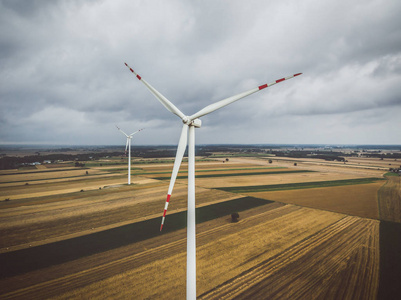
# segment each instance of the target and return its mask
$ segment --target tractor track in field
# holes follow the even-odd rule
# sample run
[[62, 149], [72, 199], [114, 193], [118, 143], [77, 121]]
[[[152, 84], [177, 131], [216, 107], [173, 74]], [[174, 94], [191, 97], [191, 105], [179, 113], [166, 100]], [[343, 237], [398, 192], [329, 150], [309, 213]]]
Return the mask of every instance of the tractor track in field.
[[[378, 222], [370, 220], [365, 220], [348, 216], [325, 228], [319, 232], [301, 241], [292, 247], [244, 272], [236, 277], [200, 296], [199, 299], [300, 299], [306, 298], [311, 299], [347, 298], [354, 299], [375, 299], [378, 288], [377, 281], [378, 269], [374, 262], [378, 260], [378, 251], [370, 251], [378, 248]], [[365, 230], [368, 224], [370, 229]]]

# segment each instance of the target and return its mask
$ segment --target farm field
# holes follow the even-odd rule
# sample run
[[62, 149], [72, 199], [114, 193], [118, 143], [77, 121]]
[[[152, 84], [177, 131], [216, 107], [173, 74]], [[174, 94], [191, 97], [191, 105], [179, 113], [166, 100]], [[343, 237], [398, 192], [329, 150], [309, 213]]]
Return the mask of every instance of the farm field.
[[274, 176], [265, 176], [268, 174], [249, 176], [244, 174], [240, 176], [230, 177], [223, 177], [199, 178], [196, 183], [200, 186], [211, 188], [230, 187], [253, 186], [261, 185], [286, 184], [309, 182], [324, 181], [344, 180], [362, 178], [372, 178], [362, 174], [356, 174], [321, 172], [299, 172], [299, 168], [297, 171], [284, 173], [279, 172]]
[[[392, 253], [389, 235], [401, 230], [391, 222], [400, 222], [398, 211], [400, 206], [400, 183], [398, 177], [383, 177], [384, 169], [355, 167], [322, 161], [311, 163], [274, 160], [270, 164], [264, 158], [234, 157], [227, 161], [198, 161], [196, 165], [197, 243], [197, 264], [198, 299], [379, 299], [385, 294], [383, 287], [394, 295], [401, 295], [390, 279], [394, 266], [401, 266], [394, 255], [383, 256], [382, 253]], [[186, 179], [179, 177], [172, 195], [163, 233], [158, 232], [172, 165], [171, 163], [140, 163], [137, 159], [132, 166], [132, 185], [127, 186], [127, 172], [123, 165], [107, 165], [84, 168], [42, 166], [38, 170], [0, 172], [0, 229], [0, 264], [4, 265], [0, 278], [0, 299], [77, 299], [86, 298], [185, 299], [186, 232], [185, 228], [186, 198]], [[255, 186], [280, 186], [281, 190], [255, 192]], [[232, 224], [230, 214], [239, 211], [239, 222]], [[359, 159], [357, 163], [365, 166], [373, 165], [377, 162]], [[178, 176], [187, 176], [185, 162]], [[381, 220], [392, 221], [381, 227]]]
[[379, 191], [379, 210], [380, 218], [384, 220], [396, 222], [401, 223], [401, 178], [398, 176], [389, 176], [386, 184], [381, 187]]
[[272, 192], [267, 192], [245, 193], [251, 196], [286, 203], [298, 205], [305, 207], [311, 207], [329, 211], [333, 211], [365, 218], [378, 219], [379, 217], [377, 194], [383, 183], [381, 180], [373, 183], [365, 184], [348, 185], [331, 187], [322, 187], [311, 189], [306, 189], [284, 190]]
[[322, 161], [311, 158], [310, 159], [306, 158], [298, 159], [294, 158], [290, 158], [274, 157], [273, 160], [281, 161], [283, 162], [287, 161], [289, 163], [294, 162], [298, 162], [302, 164], [317, 165], [343, 166], [348, 168], [367, 169], [378, 170], [376, 169], [382, 170], [386, 170], [390, 167], [398, 167], [401, 165], [401, 161], [398, 161], [394, 159], [385, 159], [381, 160], [380, 158], [373, 158], [347, 157], [347, 162], [340, 162], [332, 161], [330, 162]]

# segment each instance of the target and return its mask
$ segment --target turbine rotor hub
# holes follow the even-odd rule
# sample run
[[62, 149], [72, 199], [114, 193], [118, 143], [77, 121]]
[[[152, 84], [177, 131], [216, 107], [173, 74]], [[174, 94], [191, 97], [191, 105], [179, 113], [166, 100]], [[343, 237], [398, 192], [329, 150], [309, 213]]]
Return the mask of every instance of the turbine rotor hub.
[[190, 125], [191, 121], [188, 116], [184, 116], [186, 117], [182, 118], [182, 122], [185, 124]]
[[196, 128], [200, 128], [202, 123], [200, 119], [196, 118], [198, 119], [191, 120], [188, 116], [185, 116], [182, 120], [184, 124], [188, 125], [189, 126], [194, 126]]

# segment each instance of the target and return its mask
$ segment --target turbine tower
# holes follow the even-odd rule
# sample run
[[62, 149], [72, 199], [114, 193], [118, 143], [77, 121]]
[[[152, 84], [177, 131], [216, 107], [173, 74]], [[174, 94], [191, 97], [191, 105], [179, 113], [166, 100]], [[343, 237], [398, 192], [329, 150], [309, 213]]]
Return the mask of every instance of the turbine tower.
[[131, 144], [132, 136], [144, 129], [141, 129], [129, 135], [127, 134], [123, 131], [116, 125], [117, 129], [123, 134], [125, 135], [127, 139], [126, 143], [125, 154], [127, 153], [127, 147], [128, 149], [128, 185], [132, 184], [131, 183]]
[[275, 84], [303, 74], [299, 73], [283, 78], [279, 79], [271, 83], [261, 85], [255, 88], [217, 102], [207, 106], [191, 116], [187, 116], [183, 113], [172, 103], [143, 79], [126, 63], [125, 64], [129, 69], [150, 91], [161, 103], [167, 110], [176, 115], [182, 120], [183, 124], [172, 173], [161, 224], [160, 231], [162, 230], [168, 206], [172, 192], [188, 141], [188, 193], [187, 216], [187, 299], [196, 299], [196, 232], [195, 228], [196, 224], [195, 219], [195, 128], [201, 128], [201, 121], [199, 118], [236, 101]]

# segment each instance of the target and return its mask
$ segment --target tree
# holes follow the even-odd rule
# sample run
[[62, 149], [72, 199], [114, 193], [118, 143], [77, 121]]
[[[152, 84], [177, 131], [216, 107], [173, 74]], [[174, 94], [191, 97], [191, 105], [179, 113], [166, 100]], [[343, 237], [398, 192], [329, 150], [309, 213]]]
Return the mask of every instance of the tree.
[[231, 216], [232, 222], [238, 222], [239, 214], [236, 212], [232, 213]]

